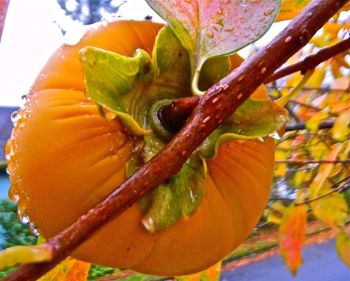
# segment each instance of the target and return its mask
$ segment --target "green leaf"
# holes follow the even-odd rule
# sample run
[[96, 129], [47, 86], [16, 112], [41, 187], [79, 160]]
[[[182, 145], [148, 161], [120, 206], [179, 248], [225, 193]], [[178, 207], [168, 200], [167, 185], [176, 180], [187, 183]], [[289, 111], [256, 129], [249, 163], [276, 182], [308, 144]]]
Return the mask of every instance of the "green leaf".
[[336, 249], [338, 254], [340, 258], [344, 263], [346, 265], [349, 267], [350, 267], [350, 238], [344, 230], [341, 230], [337, 236], [336, 237]]
[[201, 153], [205, 158], [210, 159], [215, 158], [219, 145], [230, 140], [249, 139], [255, 139], [264, 137], [273, 134], [283, 126], [287, 121], [287, 111], [272, 101], [268, 100], [260, 100], [248, 99], [238, 108], [234, 114], [230, 117], [217, 129], [213, 132], [201, 146]]
[[286, 264], [293, 275], [296, 275], [298, 269], [302, 263], [302, 248], [305, 237], [306, 224], [307, 212], [307, 207], [304, 205], [295, 206], [294, 204], [291, 204], [286, 211], [279, 229], [280, 248], [280, 252]]
[[129, 107], [132, 102], [133, 96], [129, 94], [135, 86], [136, 82], [140, 81], [145, 82], [150, 81], [154, 75], [150, 57], [145, 51], [138, 49], [135, 53], [134, 57], [130, 58], [111, 52], [93, 47], [87, 47], [81, 50], [81, 56], [85, 77], [85, 82], [87, 95], [101, 106], [115, 113], [121, 120], [126, 128], [130, 130], [134, 135], [141, 136], [149, 132], [143, 129], [130, 115], [130, 111]]
[[153, 233], [162, 229], [164, 229], [178, 221], [181, 218], [189, 216], [200, 204], [204, 194], [204, 190], [205, 169], [202, 161], [194, 156], [192, 156], [183, 166], [179, 173], [172, 177], [166, 182], [158, 187], [149, 194], [143, 197], [141, 201], [141, 206], [146, 213], [142, 220], [143, 223], [147, 230]]
[[184, 0], [186, 1], [172, 0], [167, 1], [159, 0], [145, 0], [163, 19], [165, 19], [189, 54], [191, 63], [191, 71], [193, 79], [192, 89], [196, 94], [200, 95], [204, 93], [198, 90], [198, 82], [200, 70], [207, 59], [217, 56], [230, 54], [253, 42], [261, 37], [269, 28], [278, 12], [281, 0], [270, 0], [258, 1], [242, 0], [238, 1], [234, 0]]

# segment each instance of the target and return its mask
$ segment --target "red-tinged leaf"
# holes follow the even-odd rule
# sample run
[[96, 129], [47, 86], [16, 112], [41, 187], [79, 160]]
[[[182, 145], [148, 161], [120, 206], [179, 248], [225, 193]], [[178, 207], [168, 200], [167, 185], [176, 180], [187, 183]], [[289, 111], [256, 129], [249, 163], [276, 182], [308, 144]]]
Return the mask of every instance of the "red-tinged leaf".
[[293, 203], [286, 211], [279, 229], [280, 247], [280, 252], [283, 258], [291, 273], [294, 275], [296, 274], [298, 269], [302, 263], [302, 248], [305, 236], [306, 223], [307, 213], [307, 207], [304, 205], [295, 206]]
[[52, 280], [59, 281], [86, 281], [87, 279], [90, 267], [90, 263], [83, 262], [72, 258], [68, 257], [53, 269], [40, 278], [38, 281], [54, 281]]
[[343, 225], [346, 221], [348, 217], [348, 207], [344, 197], [342, 194], [336, 192], [334, 193], [329, 193], [333, 190], [326, 183], [321, 189], [318, 196], [326, 195], [326, 196], [312, 202], [310, 204], [313, 214], [319, 219], [328, 225], [332, 227], [339, 226]]
[[343, 112], [336, 120], [332, 129], [332, 135], [335, 140], [340, 141], [345, 141], [350, 132], [349, 128], [350, 122], [350, 110], [346, 110], [348, 111]]
[[350, 267], [350, 238], [344, 230], [343, 230], [337, 235], [336, 240], [336, 249], [338, 254], [340, 258], [344, 263], [346, 265], [349, 267]]
[[270, 27], [279, 9], [281, 0], [266, 0], [262, 1], [242, 0], [145, 0], [162, 18], [166, 20], [182, 44], [189, 52], [191, 63], [195, 86], [197, 88], [198, 76], [202, 66], [207, 59], [213, 57], [232, 53], [253, 42], [261, 37]]

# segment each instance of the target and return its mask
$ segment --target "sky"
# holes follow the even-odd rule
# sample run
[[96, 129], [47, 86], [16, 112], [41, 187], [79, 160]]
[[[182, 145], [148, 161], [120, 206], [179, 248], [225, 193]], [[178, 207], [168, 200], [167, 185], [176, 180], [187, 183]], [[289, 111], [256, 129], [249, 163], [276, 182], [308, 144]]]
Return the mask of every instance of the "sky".
[[[28, 93], [29, 89], [38, 73], [52, 53], [62, 44], [69, 39], [69, 35], [64, 38], [55, 20], [69, 26], [71, 30], [68, 34], [73, 34], [79, 29], [80, 25], [67, 19], [55, 0], [11, 0], [7, 15], [0, 46], [0, 106], [18, 106], [22, 104], [21, 97]], [[160, 21], [160, 19], [148, 6], [144, 0], [130, 0], [123, 4], [118, 14], [123, 18], [141, 20], [147, 15], [153, 15], [153, 20]], [[266, 42], [276, 34], [285, 24], [279, 26], [272, 29], [260, 42]]]

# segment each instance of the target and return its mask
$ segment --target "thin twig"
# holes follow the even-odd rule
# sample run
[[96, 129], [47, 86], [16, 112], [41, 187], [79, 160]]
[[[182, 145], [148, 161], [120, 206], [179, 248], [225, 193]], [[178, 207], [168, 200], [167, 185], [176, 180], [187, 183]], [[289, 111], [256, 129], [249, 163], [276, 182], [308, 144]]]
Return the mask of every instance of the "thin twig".
[[319, 51], [315, 54], [311, 55], [307, 57], [301, 61], [284, 68], [276, 72], [267, 79], [264, 83], [268, 83], [274, 81], [291, 74], [300, 71], [303, 75], [309, 70], [313, 69], [323, 62], [337, 55], [349, 50], [350, 46], [350, 37], [330, 47], [324, 48]]
[[108, 197], [66, 229], [48, 240], [45, 245], [52, 249], [53, 255], [52, 261], [40, 264], [32, 264], [21, 266], [9, 275], [5, 280], [10, 281], [22, 281], [35, 280], [56, 265], [112, 217], [119, 215], [153, 188], [157, 186], [179, 171], [184, 163], [198, 146], [256, 90], [262, 82], [268, 77], [290, 57], [306, 44], [315, 33], [345, 4], [348, 0], [315, 0], [284, 29], [274, 40], [251, 57], [217, 84], [211, 87], [201, 99], [188, 121], [182, 129], [168, 144], [165, 148], [122, 184]]
[[[301, 61], [292, 65], [286, 67], [274, 73], [270, 76], [263, 82], [266, 84], [275, 81], [283, 77], [299, 71], [304, 74], [309, 70], [314, 69], [318, 65], [327, 60], [350, 49], [350, 37], [330, 47], [324, 48], [319, 51], [315, 54], [308, 56]], [[180, 98], [176, 105], [176, 101], [172, 104], [164, 107], [167, 112], [167, 118], [172, 120], [181, 116], [181, 120], [185, 120], [191, 114], [191, 109], [193, 110], [199, 101], [199, 97], [191, 97], [189, 98]], [[167, 121], [164, 118], [164, 126], [169, 129], [172, 128], [167, 124], [172, 121]], [[185, 121], [181, 122], [176, 122], [176, 124], [180, 124], [182, 125]], [[182, 108], [183, 105], [186, 105], [186, 107]], [[190, 103], [191, 107], [187, 107]], [[324, 90], [331, 90], [329, 89], [321, 89]], [[309, 88], [303, 88], [306, 89], [311, 89]], [[188, 99], [192, 99], [188, 101]]]
[[[303, 123], [299, 123], [286, 125], [285, 130], [287, 132], [293, 131], [304, 130], [308, 127], [307, 126], [305, 122], [301, 122]], [[319, 131], [320, 130], [323, 129], [329, 129], [333, 127], [334, 125], [334, 120], [325, 120], [327, 121], [320, 122], [318, 126]]]
[[350, 159], [346, 159], [342, 160], [304, 160], [306, 161], [302, 160], [277, 160], [274, 162], [278, 164], [280, 163], [284, 163], [294, 165], [298, 165], [317, 164], [331, 164], [346, 163], [350, 163]]
[[[348, 93], [346, 94], [350, 93], [349, 90], [350, 89], [342, 89], [338, 88], [338, 89], [329, 88], [311, 87], [304, 87], [300, 90], [303, 91], [313, 91], [323, 93], [337, 94], [342, 93], [340, 94]], [[295, 88], [292, 86], [278, 86], [274, 85], [274, 86], [269, 85], [265, 85], [266, 88], [272, 90], [282, 90], [280, 89], [291, 90]]]
[[298, 206], [314, 202], [326, 197], [332, 194], [336, 193], [340, 193], [346, 191], [348, 189], [350, 189], [350, 184], [346, 184], [348, 185], [343, 185], [331, 190], [332, 191], [330, 191], [319, 196], [314, 198], [305, 200], [301, 202], [295, 202], [294, 205], [297, 206]]

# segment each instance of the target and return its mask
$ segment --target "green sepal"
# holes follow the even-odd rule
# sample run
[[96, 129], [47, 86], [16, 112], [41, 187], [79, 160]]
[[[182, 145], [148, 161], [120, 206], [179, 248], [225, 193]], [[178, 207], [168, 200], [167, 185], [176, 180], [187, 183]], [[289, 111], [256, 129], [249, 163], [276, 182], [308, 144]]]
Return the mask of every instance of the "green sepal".
[[149, 133], [149, 131], [142, 128], [134, 118], [130, 115], [130, 107], [133, 97], [130, 93], [135, 88], [136, 84], [146, 83], [152, 80], [154, 76], [154, 72], [150, 56], [144, 51], [137, 48], [134, 57], [127, 57], [108, 51], [93, 47], [86, 47], [81, 50], [81, 58], [84, 71], [86, 91], [88, 97], [104, 108], [114, 113], [122, 122], [125, 127], [134, 135], [141, 136]]
[[196, 156], [192, 156], [182, 167], [179, 173], [172, 177], [163, 184], [159, 186], [141, 199], [141, 207], [146, 213], [143, 218], [142, 221], [146, 229], [152, 233], [164, 229], [177, 222], [179, 219], [188, 217], [198, 208], [205, 193], [204, 185], [205, 173], [205, 166], [200, 158]]
[[212, 159], [216, 157], [217, 151], [220, 144], [230, 141], [235, 140], [262, 139], [262, 138], [273, 134], [284, 126], [287, 121], [288, 117], [287, 111], [285, 109], [274, 102], [269, 100], [262, 100], [248, 99], [217, 129], [204, 141], [200, 148], [200, 154], [207, 159]]

